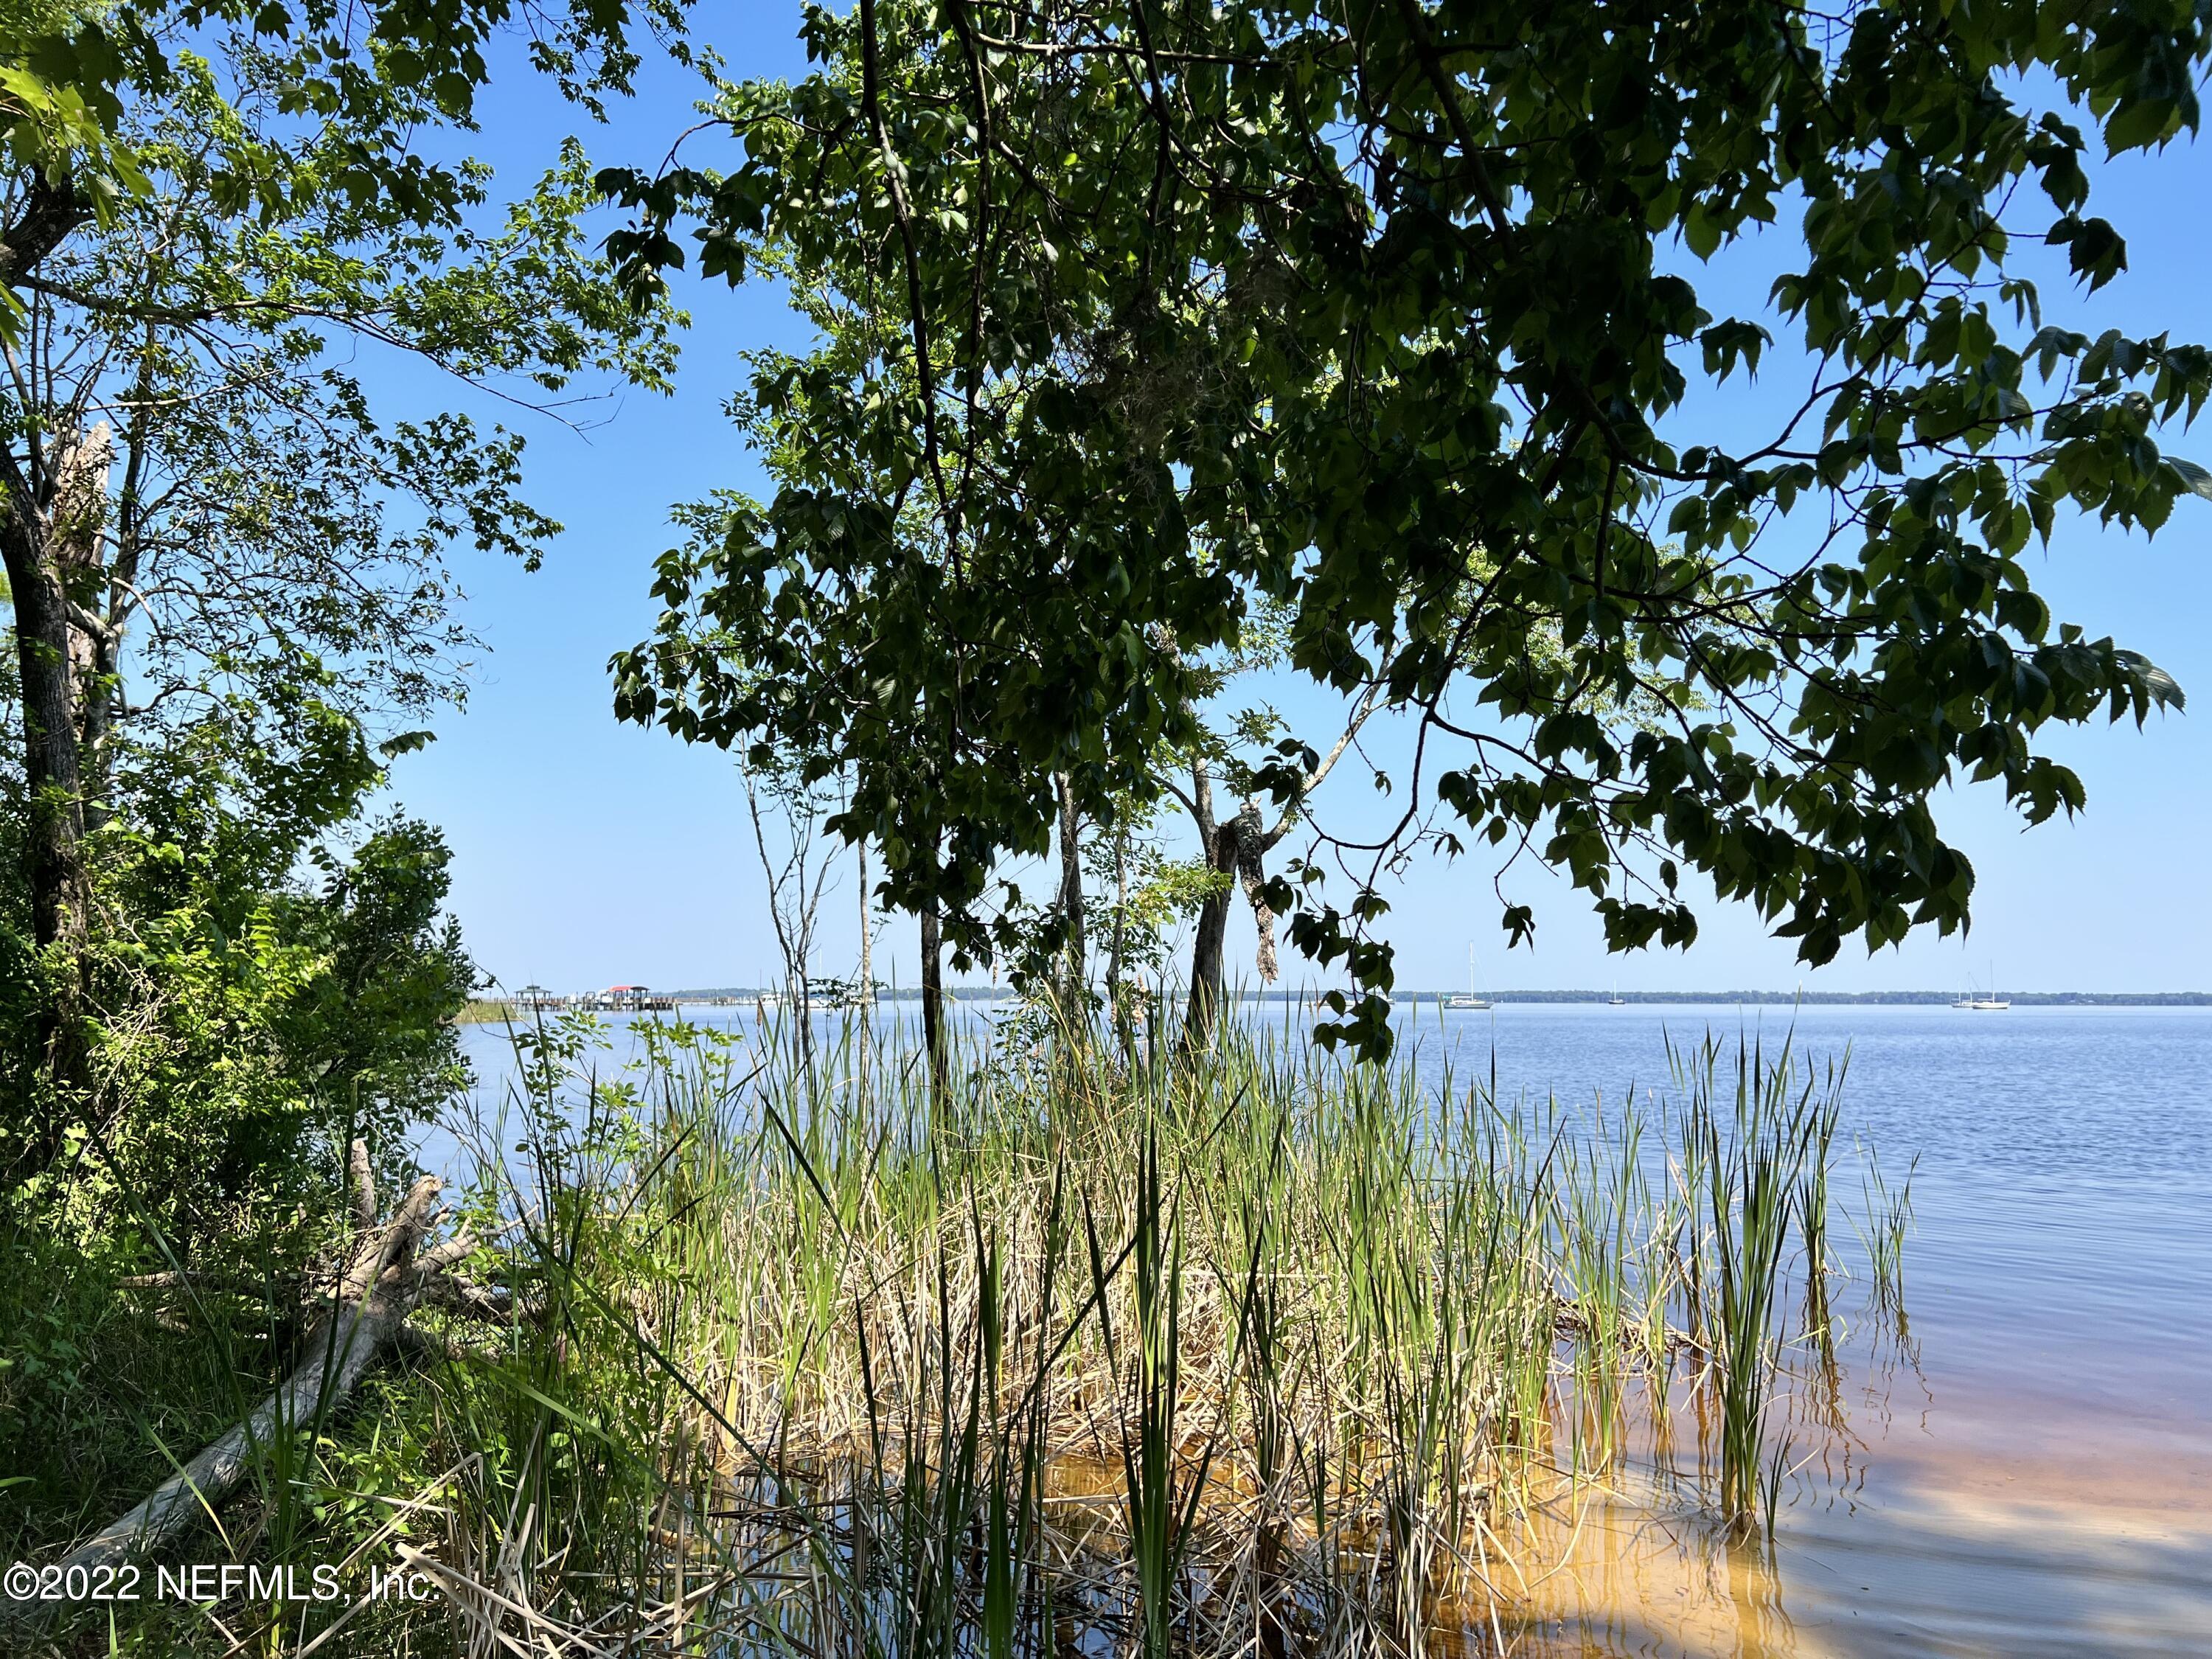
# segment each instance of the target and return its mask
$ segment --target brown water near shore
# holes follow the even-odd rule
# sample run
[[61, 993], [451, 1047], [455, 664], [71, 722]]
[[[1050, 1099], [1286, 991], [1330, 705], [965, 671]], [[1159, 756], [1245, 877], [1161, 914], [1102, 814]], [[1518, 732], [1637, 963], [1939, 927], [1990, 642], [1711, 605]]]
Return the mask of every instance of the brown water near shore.
[[2212, 1653], [2212, 1289], [2203, 1195], [2192, 1182], [2154, 1192], [2094, 1180], [1972, 1190], [1942, 1176], [1919, 1189], [1922, 1233], [1907, 1252], [1907, 1342], [1868, 1315], [1839, 1351], [1834, 1394], [1801, 1374], [1777, 1432], [1790, 1437], [1791, 1462], [1771, 1541], [1731, 1541], [1645, 1444], [1606, 1490], [1588, 1490], [1571, 1516], [1548, 1516], [1534, 1554], [1559, 1563], [1504, 1626], [1507, 1650], [1528, 1656], [1654, 1659], [1888, 1659], [1888, 1656], [2200, 1656]]
[[2195, 1011], [2024, 1009], [1985, 1017], [1937, 1008], [1808, 1008], [1777, 1018], [1775, 1012], [1510, 1008], [1464, 1033], [1443, 1027], [1459, 1053], [1496, 1054], [1503, 1091], [1617, 1094], [1626, 1080], [1652, 1076], [1649, 1051], [1660, 1037], [1735, 1028], [1792, 1029], [1802, 1052], [1850, 1054], [1844, 1133], [1864, 1137], [1892, 1172], [1917, 1154], [1917, 1231], [1905, 1253], [1905, 1336], [1845, 1289], [1832, 1427], [1801, 1356], [1785, 1425], [1796, 1470], [1780, 1492], [1771, 1547], [1733, 1545], [1644, 1448], [1583, 1508], [1571, 1551], [1504, 1632], [1512, 1651], [1534, 1656], [1869, 1659], [1923, 1655], [1996, 1659], [2212, 1655], [2212, 1013]]
[[2193, 1654], [2212, 1650], [2203, 1616], [2212, 1540], [2198, 1498], [2160, 1470], [2115, 1468], [2092, 1482], [2076, 1470], [2016, 1460], [2004, 1471], [1953, 1458], [1887, 1475], [1878, 1521], [1867, 1516], [1865, 1488], [1832, 1509], [1791, 1516], [1771, 1547], [1729, 1540], [1702, 1513], [1681, 1509], [1647, 1482], [1627, 1480], [1616, 1493], [1585, 1491], [1571, 1514], [1547, 1518], [1529, 1552], [1540, 1559], [1546, 1542], [1560, 1545], [1556, 1562], [1502, 1620], [1507, 1650], [1534, 1656], [1765, 1656], [1836, 1659], [1894, 1654]]
[[[1644, 1400], [1620, 1460], [1596, 1472], [1543, 1480], [1526, 1505], [1494, 1502], [1489, 1546], [1463, 1540], [1471, 1582], [1425, 1609], [1431, 1659], [1478, 1659], [1500, 1653], [1555, 1659], [1859, 1659], [1893, 1655], [2186, 1655], [2212, 1652], [2212, 1519], [2203, 1499], [2212, 1476], [2212, 1440], [2158, 1417], [2134, 1420], [2088, 1398], [2018, 1387], [2014, 1377], [1929, 1370], [1924, 1351], [1883, 1318], [1844, 1344], [1831, 1370], [1801, 1352], [1773, 1425], [1791, 1461], [1773, 1531], [1731, 1532], [1715, 1520], [1711, 1446], [1701, 1448], [1694, 1394], [1677, 1380], [1661, 1434]], [[1116, 1553], [1125, 1474], [1110, 1456], [1068, 1454], [1052, 1465], [1047, 1487], [1058, 1546], [1073, 1559], [1090, 1550]], [[1228, 1527], [1249, 1495], [1217, 1467], [1209, 1482], [1208, 1529]], [[1347, 1540], [1346, 1569], [1356, 1577], [1388, 1567], [1376, 1539]], [[2014, 1373], [2032, 1376], [2053, 1358], [2050, 1347], [2030, 1348]]]

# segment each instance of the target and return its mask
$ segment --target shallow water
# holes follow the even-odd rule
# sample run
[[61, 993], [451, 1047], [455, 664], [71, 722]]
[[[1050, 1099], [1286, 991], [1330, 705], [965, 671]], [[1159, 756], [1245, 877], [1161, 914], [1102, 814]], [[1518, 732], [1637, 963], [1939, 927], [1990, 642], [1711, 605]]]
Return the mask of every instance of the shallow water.
[[[1505, 1004], [1488, 1012], [1420, 1012], [1404, 1021], [1407, 1050], [1428, 1077], [1497, 1078], [1501, 1097], [1581, 1102], [1668, 1092], [1664, 1041], [1787, 1034], [1815, 1064], [1850, 1054], [1841, 1141], [1870, 1141], [1894, 1182], [1915, 1155], [1917, 1231], [1905, 1249], [1904, 1339], [1847, 1285], [1838, 1297], [1853, 1334], [1841, 1349], [1842, 1429], [1823, 1433], [1793, 1413], [1793, 1474], [1783, 1486], [1771, 1554], [1728, 1544], [1644, 1452], [1603, 1492], [1545, 1517], [1534, 1560], [1565, 1554], [1565, 1565], [1525, 1591], [1504, 1633], [1515, 1652], [1598, 1656], [2177, 1655], [2212, 1653], [2212, 1010], [1821, 1006], [1804, 1008]], [[465, 1036], [490, 1087], [510, 1070], [498, 1028], [471, 1027]], [[1835, 1196], [1845, 1211], [1862, 1207], [1847, 1160]]]
[[[1625, 1498], [1595, 1505], [1562, 1579], [1545, 1587], [1559, 1614], [1528, 1632], [1535, 1650], [1595, 1655], [2164, 1655], [2212, 1653], [2212, 1011], [1826, 1006], [1802, 1009], [1511, 1005], [1418, 1022], [1428, 1066], [1496, 1058], [1501, 1093], [1589, 1097], [1666, 1084], [1663, 1039], [1789, 1035], [1810, 1060], [1850, 1055], [1843, 1131], [1873, 1143], [1893, 1181], [1914, 1155], [1917, 1231], [1905, 1252], [1908, 1341], [1902, 1354], [1847, 1287], [1838, 1300], [1856, 1330], [1842, 1353], [1846, 1431], [1797, 1453], [1814, 1459], [1784, 1490], [1771, 1571], [1718, 1545], [1699, 1517], [1671, 1505], [1632, 1471]], [[1844, 1173], [1836, 1197], [1848, 1209], [1859, 1203]]]

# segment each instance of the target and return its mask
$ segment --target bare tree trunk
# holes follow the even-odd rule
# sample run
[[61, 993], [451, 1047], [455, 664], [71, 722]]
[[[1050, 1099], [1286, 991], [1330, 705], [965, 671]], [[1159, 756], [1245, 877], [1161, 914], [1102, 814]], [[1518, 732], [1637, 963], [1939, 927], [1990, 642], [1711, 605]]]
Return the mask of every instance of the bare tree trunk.
[[857, 846], [860, 937], [860, 996], [864, 1005], [872, 1007], [874, 1001], [874, 982], [872, 975], [872, 939], [867, 858], [865, 841]]
[[1059, 904], [1065, 929], [1059, 999], [1061, 1019], [1072, 1036], [1078, 1021], [1087, 1024], [1086, 991], [1086, 949], [1079, 844], [1079, 822], [1071, 777], [1063, 772], [1055, 777], [1059, 800], [1059, 846], [1061, 870]]
[[[79, 712], [86, 796], [85, 813], [88, 833], [96, 832], [112, 817], [112, 728], [125, 703], [120, 678], [120, 654], [127, 622], [140, 599], [137, 589], [140, 544], [139, 492], [144, 461], [143, 446], [134, 433], [125, 432], [123, 478], [114, 507], [112, 563], [94, 560], [106, 589], [99, 629], [93, 638], [96, 648], [90, 689]], [[101, 491], [104, 495], [106, 464], [113, 448], [111, 438], [102, 464]], [[148, 400], [152, 397], [151, 385], [142, 380], [141, 393]]]
[[58, 572], [46, 556], [41, 532], [10, 500], [0, 521], [0, 539], [12, 598], [22, 703], [25, 782], [30, 812], [25, 850], [34, 939], [41, 947], [57, 943], [81, 947], [89, 920], [82, 850], [84, 821], [78, 726], [74, 703], [68, 601]]
[[1202, 763], [1193, 763], [1193, 792], [1187, 803], [1198, 825], [1210, 870], [1220, 878], [1218, 890], [1202, 903], [1194, 945], [1189, 1001], [1183, 1028], [1182, 1048], [1192, 1053], [1210, 1041], [1223, 993], [1224, 937], [1233, 893], [1240, 885], [1254, 913], [1257, 931], [1255, 964], [1264, 981], [1272, 985], [1279, 976], [1274, 911], [1267, 898], [1264, 860], [1297, 822], [1304, 803], [1325, 780], [1382, 701], [1382, 685], [1379, 681], [1362, 696], [1332, 749], [1305, 772], [1295, 799], [1284, 807], [1272, 828], [1264, 823], [1257, 799], [1247, 799], [1230, 821], [1216, 823], [1210, 780]]
[[113, 449], [112, 433], [103, 420], [58, 452], [52, 466], [53, 486], [45, 544], [68, 603], [72, 708], [77, 720], [80, 763], [86, 783], [94, 783], [98, 765], [93, 757], [104, 748], [112, 692], [109, 674], [116, 657], [116, 634], [105, 615], [110, 585], [106, 561], [107, 488]]
[[85, 1084], [90, 1059], [84, 1032], [84, 960], [90, 933], [91, 896], [85, 854], [85, 802], [74, 688], [69, 598], [39, 521], [12, 489], [0, 506], [0, 541], [12, 600], [21, 701], [23, 769], [27, 807], [22, 853], [34, 943], [58, 951], [58, 971], [39, 1012], [37, 1039], [47, 1077], [68, 1090]]
[[[933, 890], [920, 915], [921, 990], [926, 1051], [930, 1071], [933, 1104], [941, 1103], [949, 1080], [950, 1060], [947, 1049], [942, 981], [940, 902]], [[933, 833], [928, 848], [929, 869], [933, 885], [940, 867], [942, 829]]]
[[1264, 830], [1256, 803], [1248, 800], [1227, 829], [1232, 837], [1231, 852], [1235, 872], [1254, 914], [1257, 933], [1255, 964], [1263, 983], [1272, 986], [1279, 976], [1279, 961], [1274, 934], [1274, 912], [1267, 897], [1264, 856], [1287, 830], [1288, 820], [1272, 835]]
[[921, 989], [925, 1043], [931, 1076], [933, 1099], [941, 1097], [949, 1073], [941, 975], [941, 924], [935, 897], [926, 902], [920, 919], [921, 945]]
[[119, 664], [120, 631], [112, 622], [93, 644], [94, 648], [79, 704], [82, 781], [85, 794], [83, 811], [87, 834], [96, 832], [112, 817], [111, 781], [112, 734]]
[[781, 814], [790, 848], [780, 869], [770, 852], [758, 803], [759, 784], [750, 769], [741, 769], [756, 846], [767, 883], [771, 921], [785, 967], [787, 1005], [793, 1017], [793, 1040], [794, 1057], [812, 1085], [813, 1045], [808, 993], [811, 942], [831, 862], [825, 858], [818, 871], [810, 871], [808, 861], [816, 817], [810, 797], [770, 780]]
[[875, 988], [872, 975], [872, 938], [866, 842], [856, 842], [860, 933], [858, 999], [860, 1029], [859, 1068], [862, 1096], [866, 1097], [871, 1067], [875, 1002]]
[[[52, 465], [44, 465], [34, 437], [26, 473], [9, 448], [0, 446], [0, 549], [12, 599], [22, 705], [24, 779], [29, 809], [23, 855], [35, 943], [61, 946], [69, 960], [64, 980], [41, 1015], [40, 1042], [50, 1076], [64, 1084], [82, 1083], [87, 1056], [80, 1031], [82, 954], [90, 927], [90, 892], [84, 860], [85, 807], [78, 722], [73, 697], [71, 601], [50, 530]], [[15, 218], [0, 225], [0, 282], [14, 289], [92, 214], [70, 180], [33, 168]]]
[[1201, 904], [1194, 945], [1191, 980], [1182, 1043], [1186, 1053], [1194, 1053], [1210, 1043], [1224, 992], [1224, 951], [1227, 921], [1235, 891], [1234, 880], [1237, 860], [1237, 834], [1235, 823], [1216, 826], [1208, 839], [1208, 867], [1224, 878]]
[[[1211, 895], [1201, 905], [1193, 950], [1191, 974], [1181, 1046], [1185, 1052], [1196, 1051], [1208, 1041], [1222, 976], [1221, 957], [1227, 910], [1225, 898]], [[1194, 761], [1192, 772], [1193, 792], [1188, 804], [1195, 821], [1209, 869], [1218, 868], [1218, 828], [1213, 816], [1211, 779], [1202, 761]]]
[[[337, 1267], [336, 1297], [305, 1340], [295, 1372], [246, 1417], [197, 1455], [150, 1494], [66, 1557], [58, 1566], [89, 1571], [160, 1555], [225, 1501], [249, 1472], [255, 1450], [326, 1419], [394, 1343], [408, 1336], [406, 1318], [419, 1305], [431, 1304], [463, 1316], [501, 1322], [520, 1311], [509, 1292], [462, 1278], [456, 1269], [477, 1247], [465, 1229], [437, 1247], [422, 1248], [437, 1221], [441, 1182], [426, 1175], [416, 1182], [389, 1222], [379, 1226], [366, 1146], [356, 1139], [349, 1158], [356, 1234]], [[45, 1622], [59, 1604], [29, 1601], [0, 1605], [0, 1632], [12, 1612], [17, 1625]]]

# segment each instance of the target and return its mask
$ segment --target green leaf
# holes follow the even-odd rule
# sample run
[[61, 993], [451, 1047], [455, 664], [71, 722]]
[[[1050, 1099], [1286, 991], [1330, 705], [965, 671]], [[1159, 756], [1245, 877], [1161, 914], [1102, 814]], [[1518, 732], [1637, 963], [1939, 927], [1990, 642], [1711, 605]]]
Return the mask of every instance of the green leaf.
[[2208, 500], [2212, 500], [2212, 471], [2197, 464], [2178, 457], [2168, 456], [2164, 458], [2165, 465], [2179, 477], [2184, 487], [2188, 492]]

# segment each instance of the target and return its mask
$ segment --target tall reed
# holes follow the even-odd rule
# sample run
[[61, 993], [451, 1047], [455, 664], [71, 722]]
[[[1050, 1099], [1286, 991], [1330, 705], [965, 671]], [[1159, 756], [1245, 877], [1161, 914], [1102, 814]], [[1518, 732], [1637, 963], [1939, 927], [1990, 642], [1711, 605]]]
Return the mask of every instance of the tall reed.
[[[1710, 1037], [1693, 1051], [1671, 1053], [1674, 1076], [1684, 1095], [1685, 1163], [1701, 1175], [1702, 1230], [1695, 1280], [1699, 1304], [1694, 1315], [1719, 1405], [1718, 1504], [1723, 1516], [1741, 1528], [1759, 1513], [1764, 1494], [1771, 1514], [1774, 1483], [1763, 1489], [1768, 1413], [1779, 1363], [1784, 1269], [1794, 1218], [1808, 1283], [1826, 1273], [1826, 1163], [1837, 1116], [1840, 1073], [1831, 1072], [1825, 1088], [1802, 1073], [1788, 1040], [1770, 1063], [1762, 1040], [1738, 1039], [1726, 1107], [1722, 1104], [1721, 1044]], [[1808, 1297], [1825, 1299], [1825, 1286]]]
[[1684, 1352], [1720, 1418], [1716, 1519], [1741, 1526], [1776, 1486], [1768, 1433], [1792, 1255], [1820, 1273], [1832, 1099], [1800, 1083], [1792, 1054], [1738, 1047], [1731, 1083], [1716, 1042], [1674, 1056], [1679, 1100], [1583, 1114], [1504, 1101], [1481, 1083], [1340, 1061], [1284, 1033], [1231, 1024], [1202, 1060], [1124, 1068], [1105, 1045], [1071, 1042], [969, 1053], [943, 1091], [896, 1030], [864, 1044], [834, 1024], [802, 1045], [781, 1028], [725, 1036], [673, 1022], [639, 1029], [627, 1064], [583, 1021], [533, 1035], [506, 1121], [481, 1125], [475, 1210], [520, 1242], [515, 1275], [543, 1316], [439, 1384], [506, 1449], [444, 1497], [471, 1646], [562, 1646], [565, 1632], [681, 1629], [699, 1652], [1013, 1658], [1096, 1642], [1152, 1656], [1343, 1646], [1414, 1652], [1436, 1623], [1512, 1618], [1520, 1583], [1541, 1579], [1540, 1509], [1561, 1479], [1610, 1478], [1637, 1442], [1631, 1384], [1658, 1407]]

